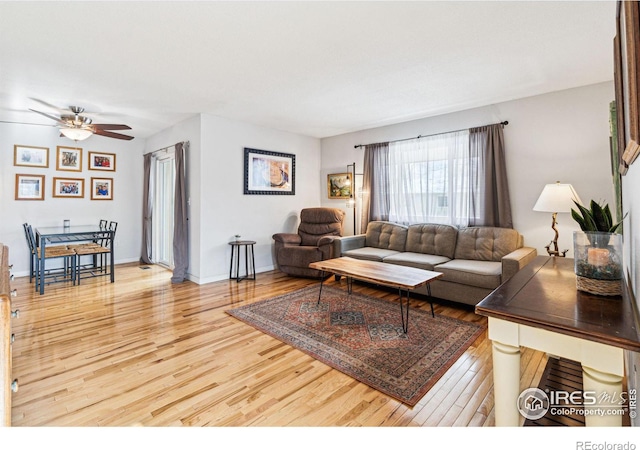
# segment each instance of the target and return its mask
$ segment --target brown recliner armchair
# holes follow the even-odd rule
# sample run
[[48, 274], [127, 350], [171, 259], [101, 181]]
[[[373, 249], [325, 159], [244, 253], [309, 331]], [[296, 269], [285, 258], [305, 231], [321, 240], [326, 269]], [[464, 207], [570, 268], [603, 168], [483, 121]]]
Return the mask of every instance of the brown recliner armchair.
[[288, 275], [304, 277], [319, 277], [323, 274], [317, 270], [308, 268], [310, 263], [333, 258], [340, 255], [334, 255], [334, 246], [333, 241], [335, 237], [342, 236], [342, 230], [345, 214], [341, 209], [317, 207], [303, 209], [300, 214], [300, 222], [297, 234], [291, 233], [279, 233], [272, 235], [275, 242], [275, 255], [278, 268]]

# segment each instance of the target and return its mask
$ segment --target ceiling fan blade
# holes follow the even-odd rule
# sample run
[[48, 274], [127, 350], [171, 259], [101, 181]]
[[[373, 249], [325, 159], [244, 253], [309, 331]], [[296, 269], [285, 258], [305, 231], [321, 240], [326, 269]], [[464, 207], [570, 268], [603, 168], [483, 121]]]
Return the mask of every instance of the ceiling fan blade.
[[30, 111], [35, 112], [44, 116], [48, 118], [57, 122], [58, 124], [63, 125], [67, 125], [61, 118], [54, 116], [50, 114], [39, 111], [32, 109], [30, 109]]
[[116, 133], [99, 129], [95, 129], [94, 132], [95, 134], [107, 137], [125, 140], [130, 140], [134, 139], [134, 137], [118, 133]]
[[31, 97], [29, 97], [29, 99], [42, 105], [52, 110], [58, 111], [61, 114], [65, 113], [63, 112], [68, 112], [68, 108], [62, 108], [58, 106], [49, 103], [37, 98]]
[[57, 125], [51, 124], [43, 124], [27, 122], [22, 122], [8, 121], [0, 120], [0, 123], [14, 124], [25, 125], [45, 126], [52, 127], [57, 127]]
[[91, 127], [97, 130], [129, 130], [132, 128], [128, 126], [123, 124], [92, 124]]

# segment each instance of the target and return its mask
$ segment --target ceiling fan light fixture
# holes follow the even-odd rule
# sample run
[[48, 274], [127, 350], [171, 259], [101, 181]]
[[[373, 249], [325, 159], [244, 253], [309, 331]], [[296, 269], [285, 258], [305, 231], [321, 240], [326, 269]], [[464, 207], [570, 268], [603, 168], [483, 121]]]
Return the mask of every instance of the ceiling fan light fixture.
[[60, 131], [64, 136], [75, 141], [81, 141], [87, 139], [94, 133], [90, 130], [81, 128], [61, 128]]

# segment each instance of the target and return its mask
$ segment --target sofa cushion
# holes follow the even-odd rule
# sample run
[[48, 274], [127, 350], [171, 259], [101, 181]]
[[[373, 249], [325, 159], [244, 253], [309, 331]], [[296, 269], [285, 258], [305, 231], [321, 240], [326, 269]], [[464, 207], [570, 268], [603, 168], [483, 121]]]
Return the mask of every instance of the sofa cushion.
[[434, 255], [443, 256], [449, 259], [453, 258], [455, 252], [458, 230], [454, 227], [449, 225], [433, 224], [415, 224], [408, 227], [407, 237], [405, 251], [410, 252]]
[[373, 221], [368, 223], [365, 239], [365, 246], [370, 247], [393, 250], [399, 252], [404, 251], [407, 234], [407, 227], [402, 225], [381, 221]]
[[383, 261], [383, 259], [392, 255], [400, 253], [396, 251], [392, 250], [376, 248], [372, 247], [364, 247], [351, 250], [344, 252], [342, 252], [342, 256], [346, 256], [351, 257], [358, 259], [374, 261]]
[[492, 227], [468, 227], [468, 228], [459, 229], [454, 257], [456, 259], [499, 262], [503, 256], [517, 249], [520, 242], [519, 234], [516, 230], [504, 228]]
[[495, 289], [501, 284], [502, 262], [471, 260], [455, 259], [450, 261], [436, 266], [435, 270], [444, 274], [442, 280], [450, 282], [490, 289]]
[[433, 271], [435, 265], [441, 264], [450, 261], [450, 259], [444, 256], [410, 252], [401, 252], [384, 258], [383, 262], [405, 266], [415, 267], [416, 268]]

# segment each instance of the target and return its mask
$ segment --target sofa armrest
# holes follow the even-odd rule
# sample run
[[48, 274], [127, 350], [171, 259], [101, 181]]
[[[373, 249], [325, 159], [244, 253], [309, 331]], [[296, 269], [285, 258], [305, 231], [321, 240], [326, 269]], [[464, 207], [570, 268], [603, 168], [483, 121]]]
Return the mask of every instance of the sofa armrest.
[[349, 250], [360, 248], [363, 248], [365, 245], [365, 234], [351, 236], [339, 237], [334, 240], [334, 250], [336, 257], [342, 256], [343, 253]]
[[502, 259], [502, 276], [501, 281], [503, 283], [509, 279], [525, 266], [531, 262], [537, 255], [537, 251], [535, 248], [527, 247], [522, 247], [506, 255]]
[[291, 233], [278, 233], [271, 236], [276, 242], [287, 245], [300, 245], [301, 241], [301, 237], [297, 234]]

